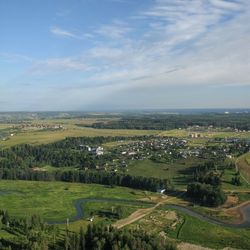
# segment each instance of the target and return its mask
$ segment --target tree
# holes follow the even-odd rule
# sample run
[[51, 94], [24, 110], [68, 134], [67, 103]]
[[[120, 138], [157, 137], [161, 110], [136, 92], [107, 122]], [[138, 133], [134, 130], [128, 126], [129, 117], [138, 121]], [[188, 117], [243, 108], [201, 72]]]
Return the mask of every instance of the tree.
[[80, 250], [85, 250], [86, 249], [85, 246], [85, 236], [82, 226], [80, 229]]

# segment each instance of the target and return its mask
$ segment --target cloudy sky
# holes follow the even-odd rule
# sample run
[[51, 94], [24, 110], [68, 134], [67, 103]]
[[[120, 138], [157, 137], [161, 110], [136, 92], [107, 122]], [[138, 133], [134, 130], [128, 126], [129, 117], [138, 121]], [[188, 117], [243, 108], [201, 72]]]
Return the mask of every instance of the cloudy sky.
[[0, 0], [0, 111], [27, 110], [94, 110], [117, 109], [173, 108], [250, 108], [250, 0], [21, 0]]

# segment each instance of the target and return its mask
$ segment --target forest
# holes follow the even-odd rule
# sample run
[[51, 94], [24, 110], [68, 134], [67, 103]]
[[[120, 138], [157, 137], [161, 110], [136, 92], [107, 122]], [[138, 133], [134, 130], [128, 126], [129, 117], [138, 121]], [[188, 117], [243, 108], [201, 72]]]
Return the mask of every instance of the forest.
[[208, 162], [203, 165], [196, 167], [194, 173], [193, 172], [194, 180], [195, 182], [188, 184], [187, 189], [187, 196], [191, 198], [193, 201], [198, 203], [204, 206], [216, 207], [222, 204], [226, 201], [226, 196], [223, 190], [222, 191], [221, 182], [222, 172], [218, 171], [215, 166], [213, 162]]
[[233, 129], [237, 128], [241, 130], [250, 130], [250, 114], [246, 113], [238, 114], [219, 114], [213, 113], [211, 114], [189, 114], [175, 115], [171, 114], [167, 115], [153, 115], [123, 116], [120, 120], [105, 122], [98, 122], [88, 126], [101, 129], [103, 128], [110, 129], [138, 129], [145, 130], [143, 129], [154, 130], [166, 130], [182, 128], [183, 129], [187, 128], [190, 126], [204, 126], [206, 127], [211, 126], [223, 128], [227, 128], [229, 127]]
[[44, 223], [42, 219], [37, 215], [33, 215], [29, 218], [21, 219], [14, 218], [9, 216], [8, 211], [1, 210], [0, 213], [0, 229], [4, 228], [9, 232], [17, 236], [9, 240], [1, 240], [0, 245], [0, 249], [5, 250], [3, 249], [21, 250], [19, 249], [32, 250], [36, 249], [42, 250], [46, 249], [57, 250], [92, 250], [96, 249], [111, 250], [121, 249], [128, 250], [126, 249], [137, 250], [176, 250], [176, 245], [158, 236], [150, 234], [141, 229], [139, 230], [125, 230], [127, 229], [119, 230], [110, 226], [89, 224], [86, 231], [82, 227], [79, 232], [73, 232], [68, 230], [67, 225], [62, 234], [57, 226]]

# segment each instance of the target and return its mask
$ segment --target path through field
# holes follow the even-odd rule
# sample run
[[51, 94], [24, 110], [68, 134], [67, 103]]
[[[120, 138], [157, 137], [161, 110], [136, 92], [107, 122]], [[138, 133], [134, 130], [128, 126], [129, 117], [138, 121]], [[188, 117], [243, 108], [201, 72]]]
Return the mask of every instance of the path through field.
[[[161, 205], [162, 205], [177, 197], [172, 197], [168, 199], [165, 195], [162, 197], [164, 200], [159, 201], [156, 205], [150, 208], [140, 209], [139, 209], [126, 218], [124, 219], [119, 220], [113, 224], [113, 226], [119, 229], [136, 221], [144, 217], [149, 214], [153, 211], [158, 207]], [[181, 193], [182, 196], [185, 193]]]

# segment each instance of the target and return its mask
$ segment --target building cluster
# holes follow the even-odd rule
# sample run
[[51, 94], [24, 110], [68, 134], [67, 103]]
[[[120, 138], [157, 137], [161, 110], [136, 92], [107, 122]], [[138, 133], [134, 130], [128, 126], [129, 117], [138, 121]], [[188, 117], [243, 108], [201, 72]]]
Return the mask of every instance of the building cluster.
[[100, 146], [96, 147], [92, 147], [88, 145], [79, 145], [80, 149], [84, 151], [86, 151], [97, 156], [103, 155], [104, 153], [104, 148]]
[[199, 133], [190, 133], [189, 136], [191, 138], [202, 138], [205, 136], [203, 134]]
[[15, 129], [19, 129], [26, 130], [30, 129], [39, 130], [44, 130], [49, 129], [58, 130], [63, 129], [65, 128], [61, 125], [51, 124], [40, 124], [26, 123], [22, 123], [24, 124], [17, 125], [16, 124]]
[[186, 147], [187, 142], [186, 140], [182, 140], [175, 138], [158, 137], [153, 139], [147, 140], [137, 141], [122, 145], [115, 149], [115, 153], [118, 155], [120, 154], [123, 158], [127, 159], [138, 160], [142, 160], [156, 156], [159, 158], [166, 156], [178, 157], [178, 150]]

